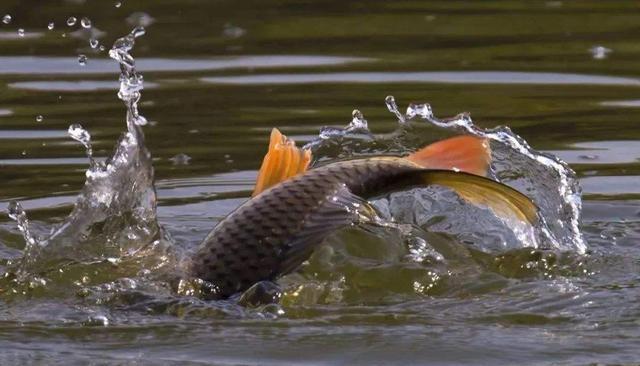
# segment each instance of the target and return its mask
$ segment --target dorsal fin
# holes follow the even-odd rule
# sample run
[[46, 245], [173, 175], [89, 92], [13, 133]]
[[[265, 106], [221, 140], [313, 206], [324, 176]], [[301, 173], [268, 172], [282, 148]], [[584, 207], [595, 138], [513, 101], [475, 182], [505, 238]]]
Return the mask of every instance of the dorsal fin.
[[252, 196], [256, 196], [263, 191], [272, 186], [306, 171], [311, 160], [311, 151], [301, 149], [295, 146], [295, 142], [284, 135], [276, 128], [273, 128], [271, 133], [268, 151], [263, 160]]
[[415, 152], [407, 157], [407, 159], [427, 169], [457, 170], [478, 175], [485, 176], [491, 159], [491, 154], [489, 145], [487, 140], [473, 136], [458, 136], [433, 143]]

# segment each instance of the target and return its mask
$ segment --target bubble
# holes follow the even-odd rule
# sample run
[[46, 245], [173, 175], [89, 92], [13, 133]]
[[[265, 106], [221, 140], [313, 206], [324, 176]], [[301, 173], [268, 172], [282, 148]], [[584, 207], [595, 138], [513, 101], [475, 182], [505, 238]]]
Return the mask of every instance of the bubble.
[[44, 118], [42, 115], [38, 115], [38, 117], [37, 115], [35, 119], [36, 121], [37, 122], [41, 122], [45, 119]]
[[74, 26], [76, 24], [77, 20], [77, 18], [73, 17], [69, 17], [66, 22], [68, 26]]
[[19, 28], [17, 32], [19, 37], [24, 37], [25, 33], [24, 29], [23, 28]]
[[55, 26], [54, 22], [49, 22], [47, 27], [49, 30], [53, 30]]
[[80, 54], [78, 57], [78, 62], [81, 66], [85, 66], [87, 62], [87, 56], [83, 54]]
[[81, 20], [81, 26], [84, 28], [91, 28], [92, 24], [91, 20], [89, 18], [85, 17], [84, 16]]
[[3, 16], [2, 21], [4, 24], [8, 24], [11, 23], [12, 19], [12, 16], [9, 14], [7, 14]]

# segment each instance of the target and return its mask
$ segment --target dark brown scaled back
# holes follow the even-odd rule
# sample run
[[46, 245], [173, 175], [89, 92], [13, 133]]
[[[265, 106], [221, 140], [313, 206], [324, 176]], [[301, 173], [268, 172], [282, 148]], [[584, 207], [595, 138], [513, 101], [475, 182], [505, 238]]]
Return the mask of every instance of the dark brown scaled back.
[[[419, 170], [419, 166], [404, 159], [393, 157], [382, 157], [338, 162], [313, 169], [277, 185], [250, 199], [219, 223], [207, 236], [193, 257], [191, 267], [192, 275], [213, 284], [216, 290], [208, 297], [215, 298], [224, 298], [241, 291], [262, 280], [273, 280], [298, 266], [307, 258], [313, 248], [322, 241], [329, 231], [311, 236], [307, 242], [296, 242], [297, 238], [306, 238], [303, 231], [308, 230], [316, 212], [326, 205], [339, 192], [347, 190], [353, 194], [364, 198], [374, 195], [398, 176], [410, 171]], [[294, 241], [297, 253], [304, 249], [303, 255], [287, 258]], [[349, 225], [350, 216], [344, 208], [344, 224]]]

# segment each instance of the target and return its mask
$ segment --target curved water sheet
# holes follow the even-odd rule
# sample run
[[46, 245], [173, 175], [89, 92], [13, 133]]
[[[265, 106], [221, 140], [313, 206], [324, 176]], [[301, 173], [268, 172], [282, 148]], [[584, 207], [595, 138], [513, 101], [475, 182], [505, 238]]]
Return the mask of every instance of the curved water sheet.
[[[4, 278], [28, 285], [31, 289], [49, 287], [48, 280], [79, 278], [79, 285], [87, 285], [134, 276], [150, 269], [161, 267], [170, 261], [169, 247], [156, 218], [156, 194], [153, 182], [153, 171], [151, 156], [144, 143], [142, 127], [147, 121], [138, 111], [137, 105], [143, 88], [143, 77], [136, 72], [134, 60], [129, 53], [135, 44], [135, 38], [145, 33], [143, 28], [137, 28], [130, 34], [117, 40], [109, 54], [121, 67], [119, 98], [125, 103], [127, 129], [118, 142], [112, 155], [105, 161], [93, 158], [90, 133], [77, 123], [69, 127], [68, 134], [84, 146], [89, 160], [89, 168], [86, 172], [86, 180], [70, 215], [60, 224], [52, 229], [49, 234], [38, 237], [30, 229], [26, 214], [19, 203], [13, 201], [9, 206], [9, 215], [16, 221], [26, 240], [26, 245], [21, 259], [9, 264]], [[66, 271], [76, 273], [69, 276], [61, 275]]]
[[[506, 250], [525, 248], [555, 249], [585, 253], [587, 248], [580, 231], [581, 190], [573, 170], [564, 162], [555, 156], [534, 150], [520, 137], [506, 127], [485, 130], [477, 127], [466, 113], [444, 120], [436, 118], [428, 104], [410, 104], [405, 114], [399, 111], [393, 97], [389, 96], [386, 101], [388, 109], [396, 115], [400, 125], [399, 129], [388, 135], [374, 135], [369, 131], [367, 122], [359, 111], [354, 111], [352, 120], [346, 128], [327, 127], [322, 130], [319, 138], [305, 145], [312, 150], [317, 164], [336, 159], [342, 159], [375, 153], [405, 155], [433, 140], [427, 133], [440, 136], [444, 132], [470, 134], [488, 139], [492, 150], [491, 175], [493, 179], [511, 186], [528, 195], [540, 209], [540, 222], [535, 228], [518, 221], [500, 219], [487, 210], [471, 207], [448, 190], [431, 187], [396, 193], [376, 202], [380, 212], [398, 222], [412, 223], [428, 231], [440, 231], [456, 235], [459, 240], [484, 252], [498, 253]], [[421, 121], [438, 129], [427, 129], [409, 121]]]

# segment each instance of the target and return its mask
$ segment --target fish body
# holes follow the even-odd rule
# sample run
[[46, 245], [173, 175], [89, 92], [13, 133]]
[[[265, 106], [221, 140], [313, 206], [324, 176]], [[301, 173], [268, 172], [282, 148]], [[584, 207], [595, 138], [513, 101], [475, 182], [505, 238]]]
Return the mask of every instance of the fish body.
[[[450, 147], [442, 151], [428, 147], [409, 157], [379, 157], [342, 161], [307, 170], [308, 160], [294, 158], [306, 156], [294, 146], [286, 145], [285, 151], [266, 158], [262, 165], [272, 167], [261, 171], [255, 195], [220, 222], [207, 236], [191, 260], [191, 274], [211, 284], [207, 298], [224, 298], [248, 288], [259, 281], [272, 280], [297, 268], [328, 235], [338, 229], [375, 216], [375, 212], [366, 199], [393, 191], [432, 184], [449, 186], [474, 203], [494, 204], [498, 209], [522, 211], [517, 204], [513, 207], [508, 205], [514, 198], [523, 200], [520, 193], [491, 180], [468, 173], [429, 168], [452, 168], [454, 163], [464, 167], [465, 171], [485, 172], [488, 164], [487, 149], [477, 140], [470, 141], [474, 146], [462, 146], [456, 142], [453, 156]], [[481, 155], [459, 154], [460, 149], [482, 149]], [[264, 178], [275, 170], [278, 179]], [[505, 199], [496, 203], [491, 198], [493, 194]], [[434, 154], [441, 157], [447, 154], [446, 162], [434, 158]], [[465, 192], [468, 183], [472, 188], [470, 192]], [[292, 162], [298, 168], [290, 168]], [[287, 142], [283, 136], [281, 142]], [[292, 154], [293, 160], [286, 154]]]

